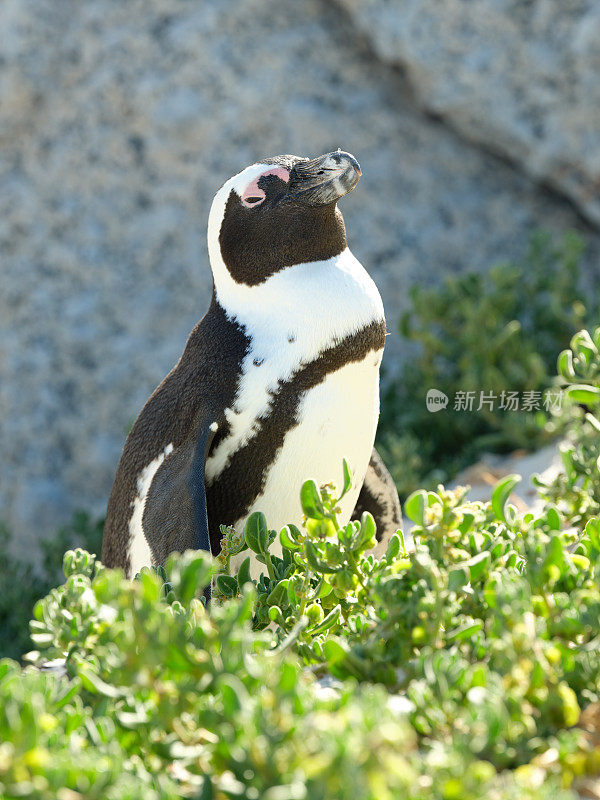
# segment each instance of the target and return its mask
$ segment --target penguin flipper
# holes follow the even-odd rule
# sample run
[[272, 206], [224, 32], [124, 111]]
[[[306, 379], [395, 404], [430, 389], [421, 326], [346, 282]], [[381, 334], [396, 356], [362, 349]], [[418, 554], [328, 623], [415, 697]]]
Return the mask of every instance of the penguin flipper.
[[194, 513], [194, 522], [195, 532], [193, 549], [200, 549], [205, 550], [212, 554], [208, 521], [205, 482], [205, 463], [213, 439], [218, 429], [217, 423], [213, 422], [203, 428], [197, 440], [193, 472], [190, 478], [190, 491], [193, 497]]
[[198, 426], [193, 437], [187, 440], [165, 460], [154, 476], [147, 495], [143, 515], [143, 528], [148, 541], [152, 543], [153, 555], [157, 563], [163, 564], [172, 551], [182, 552], [188, 549], [203, 550], [212, 553], [208, 521], [204, 471], [206, 457], [217, 428], [217, 423], [206, 422]]
[[383, 549], [392, 535], [402, 527], [402, 518], [400, 502], [394, 481], [377, 451], [374, 447], [365, 477], [352, 517], [359, 520], [364, 511], [369, 511], [374, 517], [377, 527], [377, 535], [378, 545], [375, 552]]

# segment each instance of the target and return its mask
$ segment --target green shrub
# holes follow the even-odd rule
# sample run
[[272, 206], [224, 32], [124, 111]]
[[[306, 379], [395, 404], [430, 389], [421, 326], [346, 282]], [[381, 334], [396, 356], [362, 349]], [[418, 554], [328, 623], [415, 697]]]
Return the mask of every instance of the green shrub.
[[[565, 475], [539, 488], [547, 499], [543, 512], [519, 514], [509, 498], [520, 477], [508, 476], [497, 484], [488, 503], [469, 501], [466, 488], [413, 491], [403, 504], [414, 546], [407, 547], [401, 530], [392, 537], [381, 560], [372, 556], [376, 525], [370, 515], [340, 527], [336, 508], [353, 480], [344, 462], [342, 491], [306, 480], [300, 491], [305, 523], [273, 531], [260, 511], [249, 516], [243, 536], [223, 527], [223, 553], [213, 562], [204, 552], [173, 555], [164, 569], [145, 569], [131, 582], [82, 549], [67, 551], [62, 562], [65, 581], [35, 605], [27, 669], [9, 660], [0, 661], [0, 797], [54, 800], [193, 797], [199, 800], [387, 800], [573, 799], [586, 780], [600, 773], [600, 735], [593, 722], [600, 710], [600, 487], [597, 471], [600, 433], [600, 330], [579, 332], [558, 359], [567, 398]], [[230, 556], [248, 549], [266, 568], [258, 581], [251, 580], [248, 559], [230, 575]], [[63, 533], [96, 536], [100, 530], [81, 517], [77, 528]], [[214, 588], [210, 610], [203, 603], [204, 587], [212, 580]], [[271, 552], [279, 538], [281, 557]]]
[[[535, 449], [555, 434], [555, 427], [547, 425], [549, 415], [544, 408], [543, 393], [551, 387], [556, 355], [586, 320], [597, 319], [597, 299], [583, 305], [579, 288], [579, 260], [584, 246], [577, 234], [567, 234], [557, 246], [548, 234], [535, 235], [523, 263], [501, 263], [485, 274], [468, 272], [447, 278], [441, 287], [412, 287], [411, 308], [402, 321], [400, 331], [416, 351], [383, 395], [378, 442], [403, 497], [421, 485], [430, 489], [475, 461], [484, 451], [505, 452], [520, 448]], [[543, 396], [538, 413], [500, 409], [502, 392], [536, 392]], [[431, 387], [443, 392], [450, 398], [446, 410], [430, 414], [424, 398]], [[472, 412], [454, 408], [458, 392], [476, 393]], [[485, 402], [478, 412], [480, 391], [496, 398], [491, 409]]]
[[589, 518], [600, 515], [600, 421], [597, 411], [600, 394], [600, 328], [596, 328], [592, 336], [586, 331], [581, 331], [571, 339], [571, 349], [562, 351], [558, 359], [559, 374], [568, 385], [568, 394], [571, 400], [569, 429], [567, 439], [561, 446], [561, 451], [563, 470], [548, 484], [536, 481], [542, 495], [547, 500], [557, 504], [575, 525], [584, 525]]
[[[144, 571], [136, 582], [125, 581], [117, 571], [104, 570], [91, 555], [78, 550], [65, 555], [65, 583], [37, 605], [31, 635], [39, 650], [30, 657], [35, 661], [58, 656], [65, 658], [67, 677], [24, 671], [7, 661], [0, 668], [0, 735], [11, 744], [0, 761], [0, 788], [3, 797], [70, 798], [65, 789], [91, 797], [132, 797], [295, 798], [437, 798], [530, 797], [571, 796], [560, 791], [558, 777], [550, 775], [542, 791], [533, 791], [526, 774], [497, 773], [491, 761], [474, 754], [466, 744], [466, 732], [458, 743], [442, 736], [435, 746], [423, 738], [416, 721], [421, 710], [434, 714], [436, 698], [419, 700], [418, 680], [409, 681], [404, 703], [363, 679], [360, 686], [350, 679], [336, 689], [324, 689], [302, 669], [286, 635], [277, 648], [270, 649], [271, 634], [251, 630], [256, 591], [247, 585], [238, 599], [218, 602], [208, 614], [199, 598], [212, 570], [207, 555], [190, 553], [172, 558], [167, 567], [169, 602], [161, 601], [162, 580], [151, 571]], [[556, 729], [572, 722], [573, 699], [569, 696], [556, 704]], [[561, 743], [563, 758], [584, 752], [575, 735]], [[437, 691], [448, 694], [441, 665], [432, 666], [439, 679]], [[406, 560], [401, 551], [389, 560], [393, 565]], [[482, 686], [476, 674], [468, 676], [473, 688]], [[592, 756], [584, 753], [583, 771]]]
[[[415, 548], [407, 549], [401, 531], [392, 538], [382, 560], [369, 554], [376, 528], [370, 515], [341, 527], [335, 508], [352, 481], [346, 464], [341, 494], [307, 480], [300, 491], [305, 518], [302, 529], [289, 525], [277, 534], [260, 512], [249, 516], [243, 537], [223, 527], [224, 551], [214, 564], [205, 553], [172, 556], [164, 569], [144, 570], [130, 582], [80, 549], [64, 556], [65, 582], [36, 605], [30, 632], [36, 649], [27, 658], [37, 664], [62, 658], [66, 674], [46, 674], [5, 661], [0, 664], [0, 792], [5, 798], [146, 797], [245, 798], [372, 799], [575, 798], [572, 789], [600, 771], [600, 746], [597, 733], [578, 727], [582, 711], [600, 708], [600, 518], [581, 514], [582, 504], [548, 505], [540, 515], [519, 514], [509, 500], [519, 476], [509, 476], [497, 484], [489, 503], [469, 502], [465, 489], [414, 492], [405, 503]], [[600, 357], [597, 350], [600, 328], [592, 336], [580, 332], [560, 361], [576, 427], [579, 423], [578, 404], [586, 403], [586, 423], [600, 433]], [[247, 547], [266, 567], [259, 581], [251, 581], [247, 561], [231, 576], [229, 558]], [[600, 499], [598, 482], [585, 479], [578, 487], [590, 510]], [[574, 445], [584, 476], [592, 476], [591, 451]], [[203, 589], [212, 576], [216, 588], [209, 612], [203, 602]], [[282, 546], [281, 558], [270, 552], [277, 536]]]
[[94, 551], [100, 550], [104, 520], [94, 521], [84, 512], [77, 512], [69, 525], [60, 528], [54, 536], [40, 542], [42, 560], [39, 565], [32, 565], [31, 560], [15, 556], [9, 545], [9, 531], [0, 524], [0, 657], [19, 658], [30, 646], [27, 625], [34, 603], [60, 581], [62, 575], [61, 568], [63, 555], [66, 549], [78, 546]]

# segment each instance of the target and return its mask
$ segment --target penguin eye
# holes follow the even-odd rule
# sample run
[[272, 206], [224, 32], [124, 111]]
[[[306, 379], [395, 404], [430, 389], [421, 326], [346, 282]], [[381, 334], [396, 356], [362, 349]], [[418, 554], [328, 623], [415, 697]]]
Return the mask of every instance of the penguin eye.
[[261, 204], [264, 200], [266, 196], [265, 192], [258, 188], [258, 192], [254, 191], [244, 195], [241, 199], [244, 206], [248, 208], [252, 208], [256, 207]]

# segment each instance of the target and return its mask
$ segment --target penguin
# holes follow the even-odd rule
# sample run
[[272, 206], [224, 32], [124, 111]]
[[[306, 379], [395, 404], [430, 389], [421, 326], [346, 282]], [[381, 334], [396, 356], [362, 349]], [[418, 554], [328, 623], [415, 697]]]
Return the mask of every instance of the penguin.
[[[108, 503], [101, 558], [106, 567], [120, 567], [131, 578], [144, 566], [163, 565], [170, 552], [201, 548], [217, 556], [221, 547], [221, 523], [241, 531], [250, 512], [264, 511], [269, 527], [279, 530], [287, 523], [301, 524], [300, 485], [307, 479], [341, 484], [343, 457], [347, 458], [353, 474], [353, 486], [341, 501], [340, 524], [367, 510], [374, 514], [381, 545], [402, 525], [396, 486], [373, 446], [379, 413], [379, 370], [387, 333], [383, 305], [374, 281], [348, 248], [344, 219], [336, 203], [360, 181], [361, 169], [353, 155], [340, 150], [312, 159], [288, 155], [267, 158], [242, 170], [219, 189], [211, 205], [208, 222], [208, 248], [214, 288], [208, 311], [191, 332], [180, 360], [148, 399], [126, 441]], [[255, 578], [262, 566], [253, 561], [250, 571]], [[232, 558], [233, 568], [248, 554]]]

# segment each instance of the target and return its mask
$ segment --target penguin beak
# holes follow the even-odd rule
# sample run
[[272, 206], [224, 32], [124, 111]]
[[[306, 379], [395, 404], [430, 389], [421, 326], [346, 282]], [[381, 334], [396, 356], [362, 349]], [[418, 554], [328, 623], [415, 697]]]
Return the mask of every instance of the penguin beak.
[[361, 175], [361, 171], [358, 161], [349, 153], [340, 150], [312, 159], [299, 162], [291, 169], [287, 193], [283, 201], [293, 201], [311, 206], [322, 206], [336, 202], [355, 187]]

